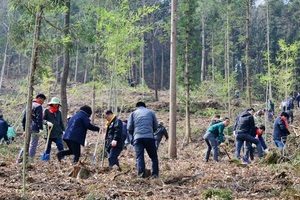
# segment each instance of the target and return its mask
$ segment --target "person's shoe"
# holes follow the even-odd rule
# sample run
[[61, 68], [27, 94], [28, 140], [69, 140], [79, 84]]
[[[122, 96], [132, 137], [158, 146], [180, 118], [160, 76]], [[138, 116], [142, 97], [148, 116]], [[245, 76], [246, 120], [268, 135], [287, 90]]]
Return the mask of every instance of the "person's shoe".
[[56, 155], [59, 162], [61, 162], [61, 161], [63, 157], [64, 156], [60, 153], [62, 152], [58, 152]]
[[248, 164], [249, 162], [250, 161], [246, 158], [244, 158], [242, 159], [244, 163]]

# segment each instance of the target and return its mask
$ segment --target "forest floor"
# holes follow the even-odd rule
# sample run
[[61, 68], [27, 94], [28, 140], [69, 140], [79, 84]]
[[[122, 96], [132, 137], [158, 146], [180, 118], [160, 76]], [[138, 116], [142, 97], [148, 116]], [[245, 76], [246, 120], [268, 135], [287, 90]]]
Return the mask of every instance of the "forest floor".
[[[87, 178], [81, 172], [76, 178], [69, 176], [75, 167], [71, 163], [71, 157], [67, 157], [60, 164], [55, 157], [56, 147], [53, 143], [50, 161], [41, 161], [39, 155], [43, 153], [45, 141], [41, 139], [34, 162], [28, 166], [26, 177], [26, 197], [23, 198], [23, 183], [22, 164], [17, 164], [16, 159], [24, 140], [20, 136], [9, 146], [4, 144], [0, 145], [0, 199], [10, 199], [14, 200], [21, 199], [92, 199], [222, 199], [300, 199], [300, 173], [299, 158], [294, 154], [298, 145], [299, 138], [293, 135], [293, 146], [288, 145], [285, 153], [288, 158], [294, 157], [290, 161], [273, 164], [268, 164], [255, 160], [249, 164], [244, 164], [233, 159], [229, 159], [224, 150], [220, 149], [219, 163], [213, 163], [211, 159], [208, 163], [204, 162], [204, 156], [206, 148], [206, 144], [201, 138], [210, 121], [209, 117], [192, 116], [192, 140], [187, 146], [183, 145], [183, 135], [177, 135], [177, 159], [170, 159], [168, 155], [168, 143], [163, 139], [158, 151], [159, 159], [160, 177], [155, 179], [149, 178], [137, 178], [136, 174], [134, 149], [130, 148], [123, 150], [119, 158], [122, 171], [108, 169], [107, 158], [102, 163], [102, 156], [103, 142], [102, 137], [99, 143], [95, 164], [91, 161], [98, 135], [94, 132], [88, 132], [86, 145], [82, 150], [83, 163], [82, 168], [90, 172]], [[149, 103], [148, 107], [157, 111], [158, 120], [163, 120], [168, 129], [168, 98], [157, 102]], [[184, 115], [178, 114], [178, 129], [184, 128]], [[230, 157], [234, 159], [234, 144], [229, 143], [227, 147]], [[272, 152], [274, 146], [269, 132], [266, 136], [268, 145]], [[146, 165], [149, 170], [151, 166], [150, 160], [146, 154]], [[300, 112], [296, 111], [296, 123], [299, 119]], [[128, 111], [122, 114], [123, 118], [129, 115]], [[99, 117], [95, 123], [101, 125]]]

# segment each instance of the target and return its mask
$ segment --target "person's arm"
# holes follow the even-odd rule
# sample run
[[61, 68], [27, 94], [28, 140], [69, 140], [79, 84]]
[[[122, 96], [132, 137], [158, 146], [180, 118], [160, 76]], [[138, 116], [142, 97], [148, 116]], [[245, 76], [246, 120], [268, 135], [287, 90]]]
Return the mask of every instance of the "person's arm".
[[218, 132], [219, 134], [218, 135], [220, 143], [224, 143], [225, 141], [225, 140], [224, 136], [223, 131], [225, 127], [223, 124], [224, 123], [220, 124], [220, 126], [218, 128]]
[[62, 119], [62, 115], [60, 111], [59, 124], [61, 128], [63, 132], [64, 130], [65, 132], [65, 127]]
[[122, 133], [123, 125], [121, 120], [117, 119], [116, 122], [115, 124], [114, 122], [114, 136], [113, 140], [121, 140], [122, 138]]
[[38, 129], [39, 130], [43, 130], [43, 109], [41, 105], [40, 105], [36, 107], [35, 111], [36, 121], [36, 125]]
[[155, 114], [153, 110], [153, 133], [157, 130], [158, 126], [158, 122]]
[[133, 113], [131, 113], [128, 119], [127, 126], [127, 130], [129, 134], [133, 135], [134, 131], [134, 126]]
[[99, 127], [94, 125], [90, 123], [90, 119], [87, 117], [85, 117], [82, 119], [86, 128], [92, 131], [98, 131], [101, 129]]
[[168, 133], [165, 127], [164, 128], [164, 132], [163, 133], [166, 139], [167, 141], [169, 137], [168, 134]]

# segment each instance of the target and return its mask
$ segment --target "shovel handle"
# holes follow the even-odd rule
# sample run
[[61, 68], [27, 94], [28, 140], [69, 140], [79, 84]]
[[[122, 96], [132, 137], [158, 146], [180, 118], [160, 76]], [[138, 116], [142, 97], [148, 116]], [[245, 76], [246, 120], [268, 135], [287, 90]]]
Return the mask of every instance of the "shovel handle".
[[44, 152], [46, 152], [48, 145], [49, 140], [50, 138], [50, 134], [52, 130], [53, 126], [49, 127], [51, 126], [47, 126], [47, 130], [48, 134], [47, 133], [47, 138], [45, 146], [45, 148]]

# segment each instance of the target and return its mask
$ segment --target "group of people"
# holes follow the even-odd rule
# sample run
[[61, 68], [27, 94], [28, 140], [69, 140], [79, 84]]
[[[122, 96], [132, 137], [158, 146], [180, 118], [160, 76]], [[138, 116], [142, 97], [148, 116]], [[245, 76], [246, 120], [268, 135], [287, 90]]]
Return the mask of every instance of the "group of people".
[[[254, 150], [251, 144], [255, 144], [257, 149], [259, 159], [263, 158], [264, 154], [269, 152], [268, 148], [264, 139], [262, 135], [265, 131], [265, 126], [263, 125], [256, 126], [254, 118], [255, 110], [252, 108], [248, 108], [240, 113], [235, 120], [234, 127], [235, 145], [236, 143], [235, 156], [238, 160], [241, 160], [246, 163], [249, 163], [249, 158], [254, 161]], [[223, 132], [224, 128], [228, 126], [230, 122], [229, 118], [225, 117], [223, 121], [219, 120], [220, 116], [217, 116], [207, 130], [203, 137], [207, 145], [207, 149], [205, 157], [205, 161], [208, 162], [211, 151], [213, 149], [213, 161], [218, 163], [218, 156], [219, 146], [224, 147], [225, 145], [225, 140]], [[280, 148], [284, 148], [287, 137], [290, 133], [288, 129], [288, 124], [289, 114], [286, 112], [282, 112], [279, 117], [276, 118], [274, 122], [273, 140], [275, 145]], [[242, 158], [240, 153], [245, 143], [246, 145], [245, 152]], [[258, 115], [263, 113], [257, 113]]]
[[[168, 139], [168, 134], [162, 122], [158, 123], [156, 116], [153, 110], [146, 108], [145, 102], [137, 102], [135, 111], [130, 114], [128, 120], [120, 120], [111, 110], [107, 110], [103, 113], [103, 117], [106, 121], [105, 128], [105, 148], [110, 169], [115, 166], [121, 171], [121, 169], [118, 158], [121, 152], [124, 148], [124, 144], [129, 134], [132, 138], [131, 142], [134, 148], [136, 156], [136, 164], [138, 177], [145, 177], [145, 168], [144, 151], [146, 150], [152, 162], [152, 177], [159, 177], [159, 165], [157, 151], [159, 144], [162, 139], [163, 135]], [[43, 111], [42, 105], [46, 99], [45, 94], [38, 94], [32, 103], [32, 113], [30, 127], [30, 135], [31, 135], [28, 155], [31, 161], [34, 159], [37, 149], [39, 138], [42, 135], [49, 138], [45, 154], [50, 154], [52, 141], [56, 144], [58, 151], [55, 155], [60, 163], [65, 156], [74, 155], [73, 160], [74, 164], [78, 162], [81, 156], [81, 146], [84, 146], [87, 134], [87, 130], [95, 131], [102, 135], [103, 129], [91, 123], [90, 118], [92, 111], [91, 107], [86, 105], [82, 106], [78, 112], [68, 119], [67, 127], [65, 128], [59, 108], [61, 105], [60, 100], [54, 96], [48, 104], [48, 108]], [[17, 163], [23, 162], [23, 155], [24, 149], [22, 148], [17, 159]], [[22, 124], [25, 132], [26, 117], [26, 113], [24, 110]], [[63, 140], [67, 145], [68, 149], [64, 149]], [[48, 134], [44, 129], [51, 132]]]

